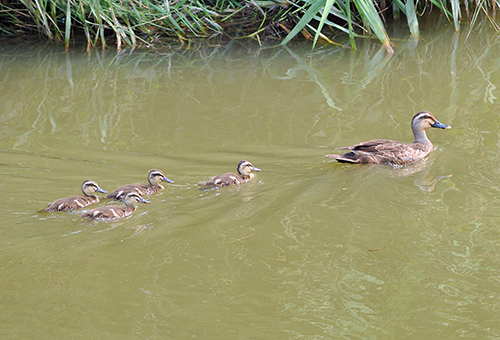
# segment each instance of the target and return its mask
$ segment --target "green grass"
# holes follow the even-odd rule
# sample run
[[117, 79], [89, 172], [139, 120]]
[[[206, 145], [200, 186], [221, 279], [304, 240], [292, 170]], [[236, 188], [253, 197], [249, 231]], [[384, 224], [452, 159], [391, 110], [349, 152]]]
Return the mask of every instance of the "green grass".
[[31, 34], [36, 33], [53, 40], [63, 41], [67, 50], [73, 41], [86, 40], [88, 49], [96, 47], [120, 49], [124, 47], [163, 46], [173, 39], [187, 47], [196, 39], [220, 35], [231, 39], [242, 38], [256, 39], [260, 42], [265, 39], [278, 39], [282, 46], [299, 36], [311, 39], [314, 46], [319, 43], [337, 43], [348, 38], [350, 48], [356, 49], [356, 39], [362, 37], [376, 37], [389, 54], [393, 53], [392, 43], [386, 29], [387, 22], [402, 15], [406, 18], [409, 32], [415, 40], [420, 38], [419, 15], [440, 10], [459, 32], [461, 20], [467, 20], [472, 27], [480, 13], [485, 13], [497, 31], [500, 26], [494, 19], [495, 8], [500, 6], [500, 0], [467, 0], [462, 3], [458, 0], [396, 0], [380, 2], [372, 0], [275, 0], [271, 1], [253, 0], [25, 0], [2, 0], [0, 4], [0, 32], [12, 35]]

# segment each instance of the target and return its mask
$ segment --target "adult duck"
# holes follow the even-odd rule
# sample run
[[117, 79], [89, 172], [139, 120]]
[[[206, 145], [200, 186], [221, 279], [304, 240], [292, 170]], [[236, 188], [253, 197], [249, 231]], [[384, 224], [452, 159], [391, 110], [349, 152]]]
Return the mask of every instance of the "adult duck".
[[246, 182], [250, 180], [254, 177], [254, 172], [260, 172], [261, 170], [248, 161], [243, 160], [238, 163], [237, 168], [237, 173], [227, 173], [213, 177], [213, 178], [204, 184], [204, 186], [213, 186], [222, 187], [236, 184], [240, 184]]
[[161, 182], [174, 183], [174, 181], [168, 179], [162, 171], [157, 169], [151, 169], [148, 174], [148, 180], [149, 184], [132, 184], [120, 187], [116, 189], [106, 196], [107, 200], [108, 199], [122, 200], [128, 193], [134, 192], [142, 196], [148, 196], [160, 191], [165, 188], [160, 184]]
[[430, 128], [451, 129], [451, 127], [441, 123], [435, 118], [431, 112], [425, 111], [420, 111], [412, 118], [411, 125], [414, 136], [414, 143], [402, 143], [397, 141], [380, 139], [372, 140], [351, 146], [338, 149], [347, 149], [350, 151], [342, 155], [332, 154], [326, 156], [332, 158], [342, 163], [369, 164], [387, 164], [395, 166], [408, 165], [416, 162], [427, 156], [433, 150], [433, 145], [428, 138], [425, 131]]
[[47, 212], [53, 212], [74, 210], [83, 208], [89, 205], [94, 203], [99, 202], [99, 198], [95, 194], [95, 192], [106, 193], [108, 192], [102, 189], [101, 189], [95, 181], [91, 180], [87, 180], [83, 182], [81, 189], [85, 196], [80, 196], [76, 195], [59, 199], [51, 203], [45, 210]]

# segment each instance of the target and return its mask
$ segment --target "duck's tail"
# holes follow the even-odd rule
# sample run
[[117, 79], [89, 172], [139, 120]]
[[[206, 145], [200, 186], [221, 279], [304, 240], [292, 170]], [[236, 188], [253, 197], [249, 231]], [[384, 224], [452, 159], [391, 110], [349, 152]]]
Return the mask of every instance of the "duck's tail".
[[326, 157], [332, 158], [336, 160], [341, 163], [350, 163], [354, 164], [359, 163], [359, 159], [355, 159], [343, 157], [346, 155], [328, 154], [330, 155], [326, 155]]

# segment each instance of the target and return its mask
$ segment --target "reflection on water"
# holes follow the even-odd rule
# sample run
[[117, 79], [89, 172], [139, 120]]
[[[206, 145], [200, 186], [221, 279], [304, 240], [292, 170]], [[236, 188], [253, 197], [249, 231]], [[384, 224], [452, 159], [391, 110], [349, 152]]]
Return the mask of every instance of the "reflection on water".
[[[500, 143], [497, 84], [500, 78], [497, 36], [487, 21], [476, 26], [476, 38], [467, 40], [445, 25], [417, 43], [402, 36], [389, 59], [376, 41], [364, 40], [358, 52], [328, 47], [311, 50], [309, 45], [261, 50], [234, 42], [226, 46], [164, 53], [63, 52], [58, 46], [17, 46], [6, 41], [0, 53], [0, 139], [3, 222], [0, 226], [2, 329], [3, 338], [36, 338], [48, 333], [53, 338], [202, 338], [206, 339], [391, 338], [494, 338], [500, 337], [498, 292], [499, 278]], [[128, 219], [104, 223], [88, 223], [76, 213], [40, 213], [40, 209], [59, 197], [71, 196], [83, 180], [93, 178], [105, 189], [142, 181], [150, 168], [161, 168], [176, 182], [150, 198], [151, 204], [141, 207]], [[445, 134], [432, 134], [435, 149], [427, 159], [407, 167], [342, 165], [324, 158], [333, 147], [381, 137], [399, 140], [411, 140], [408, 121], [419, 110], [429, 110], [454, 127]], [[201, 190], [199, 185], [216, 174], [230, 171], [239, 160], [249, 158], [263, 170], [250, 182], [236, 187]], [[117, 203], [102, 199], [98, 206]]]
[[396, 178], [401, 177], [411, 176], [415, 185], [420, 189], [424, 191], [433, 191], [437, 183], [441, 180], [452, 177], [451, 174], [436, 175], [431, 172], [432, 166], [435, 160], [436, 156], [432, 154], [421, 161], [412, 164], [408, 166], [398, 167], [391, 167], [389, 171], [391, 176]]

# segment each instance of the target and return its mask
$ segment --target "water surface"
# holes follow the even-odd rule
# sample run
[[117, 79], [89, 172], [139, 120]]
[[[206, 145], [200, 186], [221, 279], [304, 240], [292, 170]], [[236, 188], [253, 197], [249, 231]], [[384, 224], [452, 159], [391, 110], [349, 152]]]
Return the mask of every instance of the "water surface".
[[[376, 41], [359, 41], [359, 52], [326, 46], [311, 51], [310, 46], [267, 49], [237, 43], [192, 51], [162, 53], [95, 51], [89, 54], [75, 48], [69, 54], [52, 45], [19, 46], [5, 41], [0, 54], [0, 175], [2, 218], [0, 229], [0, 321], [2, 338], [61, 339], [394, 339], [463, 338], [499, 339], [500, 335], [500, 189], [499, 82], [499, 38], [486, 22], [477, 26], [469, 38], [445, 24], [424, 33], [418, 44], [401, 33], [391, 59]], [[108, 191], [125, 184], [145, 181], [150, 168], [162, 169], [174, 183], [150, 198], [151, 205], [140, 205], [132, 217], [117, 222], [91, 223], [80, 218], [81, 212], [48, 214], [39, 211], [57, 198], [79, 194], [82, 181], [92, 179]], [[411, 142], [410, 118], [419, 110], [428, 110], [453, 129], [427, 131], [436, 148], [426, 160], [405, 168], [341, 165], [324, 157], [336, 148], [379, 137]], [[230, 171], [244, 158], [263, 170], [252, 182], [233, 188], [201, 190], [199, 184], [218, 174]], [[116, 203], [103, 200], [94, 207]]]

